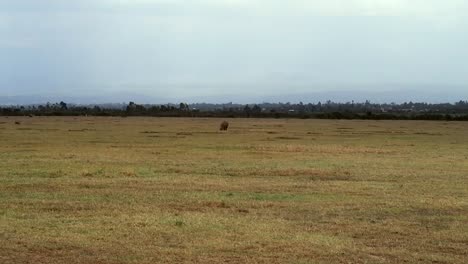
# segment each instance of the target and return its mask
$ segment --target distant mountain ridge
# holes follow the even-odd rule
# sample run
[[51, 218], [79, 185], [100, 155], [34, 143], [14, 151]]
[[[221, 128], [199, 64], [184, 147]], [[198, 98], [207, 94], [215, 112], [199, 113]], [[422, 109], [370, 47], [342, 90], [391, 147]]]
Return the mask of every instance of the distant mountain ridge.
[[329, 100], [336, 102], [363, 102], [367, 100], [379, 103], [399, 103], [412, 101], [417, 102], [439, 103], [452, 102], [457, 102], [461, 100], [468, 100], [468, 90], [449, 93], [442, 90], [435, 92], [426, 92], [414, 90], [386, 91], [382, 92], [348, 91], [312, 92], [308, 93], [260, 95], [251, 95], [227, 94], [200, 96], [159, 97], [140, 93], [118, 93], [100, 94], [95, 96], [87, 95], [80, 95], [76, 96], [70, 95], [63, 96], [57, 95], [29, 95], [7, 96], [0, 96], [0, 105], [24, 105], [52, 103], [63, 101], [68, 103], [79, 104], [97, 104], [126, 103], [132, 101], [143, 104], [160, 104], [186, 102], [189, 103], [225, 103], [229, 102], [245, 104], [250, 104], [266, 102], [277, 103], [277, 102], [288, 103], [286, 102], [296, 103], [301, 102], [306, 103], [325, 102]]

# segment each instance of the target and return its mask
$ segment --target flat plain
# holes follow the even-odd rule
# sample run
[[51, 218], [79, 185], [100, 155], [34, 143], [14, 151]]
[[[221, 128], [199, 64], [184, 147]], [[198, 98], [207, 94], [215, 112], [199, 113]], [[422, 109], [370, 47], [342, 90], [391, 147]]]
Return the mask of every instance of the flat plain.
[[0, 117], [0, 263], [336, 263], [468, 263], [468, 123], [456, 122], [254, 119], [229, 119], [230, 125], [228, 132], [217, 131], [222, 119], [86, 117]]

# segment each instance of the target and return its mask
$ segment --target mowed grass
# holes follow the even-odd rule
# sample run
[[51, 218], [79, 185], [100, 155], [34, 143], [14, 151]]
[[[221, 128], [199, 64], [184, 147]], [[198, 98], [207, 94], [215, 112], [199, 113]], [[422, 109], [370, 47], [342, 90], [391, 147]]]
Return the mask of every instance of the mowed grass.
[[240, 263], [468, 263], [468, 123], [407, 121], [363, 121], [231, 119], [229, 132], [218, 132], [221, 119], [205, 119], [56, 117], [12, 118], [0, 117], [0, 263]]

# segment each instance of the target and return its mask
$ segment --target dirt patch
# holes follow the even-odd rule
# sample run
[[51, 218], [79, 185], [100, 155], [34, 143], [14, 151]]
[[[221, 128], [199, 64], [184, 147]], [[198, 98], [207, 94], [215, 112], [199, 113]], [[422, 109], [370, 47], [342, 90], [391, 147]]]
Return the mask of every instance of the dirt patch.
[[187, 136], [194, 135], [192, 133], [188, 132], [180, 132], [175, 135], [180, 135]]
[[390, 154], [397, 152], [394, 150], [390, 150], [382, 148], [355, 147], [348, 146], [332, 145], [326, 145], [310, 146], [294, 144], [289, 144], [287, 145], [260, 145], [249, 147], [249, 150], [261, 152], [285, 152], [289, 153], [304, 152], [318, 153], [331, 154]]
[[300, 177], [304, 177], [308, 180], [319, 181], [334, 181], [341, 180], [345, 181], [351, 179], [350, 173], [343, 171], [328, 171], [313, 169], [296, 169], [292, 168], [286, 169], [259, 169], [255, 168], [253, 169], [229, 169], [224, 171], [224, 175], [238, 177]]
[[230, 206], [223, 201], [219, 202], [206, 202], [202, 203], [203, 208], [204, 207], [213, 208], [230, 208]]
[[156, 131], [143, 131], [139, 133], [146, 134], [158, 134], [162, 132]]
[[281, 137], [276, 137], [273, 139], [288, 140], [299, 140], [303, 138], [298, 137], [293, 137], [283, 136], [279, 136]]
[[418, 135], [425, 135], [436, 136], [440, 136], [445, 135], [441, 133], [437, 133], [423, 132], [417, 132], [413, 134]]
[[67, 131], [72, 132], [81, 132], [92, 131], [96, 131], [96, 129], [70, 129]]

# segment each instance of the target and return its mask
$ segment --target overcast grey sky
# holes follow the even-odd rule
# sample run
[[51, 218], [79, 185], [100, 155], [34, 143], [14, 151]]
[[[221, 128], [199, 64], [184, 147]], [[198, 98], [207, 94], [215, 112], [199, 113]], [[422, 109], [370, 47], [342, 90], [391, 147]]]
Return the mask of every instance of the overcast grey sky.
[[339, 90], [351, 92], [357, 90], [373, 93], [416, 87], [422, 91], [468, 96], [468, 1], [461, 0], [182, 0], [0, 0], [0, 95], [57, 95], [80, 96], [87, 94], [132, 93], [156, 97], [179, 98], [232, 95], [255, 96], [267, 93], [271, 95], [313, 93]]

